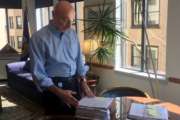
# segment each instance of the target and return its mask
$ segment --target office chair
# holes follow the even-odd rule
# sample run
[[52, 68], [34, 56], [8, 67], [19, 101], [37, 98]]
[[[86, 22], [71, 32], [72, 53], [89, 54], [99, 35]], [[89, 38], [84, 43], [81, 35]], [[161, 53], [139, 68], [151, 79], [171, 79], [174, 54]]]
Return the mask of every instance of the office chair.
[[150, 96], [146, 93], [135, 88], [127, 87], [114, 87], [116, 88], [112, 88], [108, 90], [106, 90], [103, 92], [102, 92], [101, 96], [104, 97], [114, 97], [112, 98], [116, 97], [131, 96], [144, 97], [148, 97]]

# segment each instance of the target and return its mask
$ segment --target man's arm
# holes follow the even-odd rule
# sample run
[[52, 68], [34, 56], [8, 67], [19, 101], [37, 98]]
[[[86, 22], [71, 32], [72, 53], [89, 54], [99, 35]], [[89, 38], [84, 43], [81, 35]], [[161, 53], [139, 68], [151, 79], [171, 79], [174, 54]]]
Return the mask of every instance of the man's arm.
[[56, 95], [60, 98], [64, 100], [64, 102], [68, 104], [69, 105], [77, 106], [78, 105], [78, 101], [73, 97], [74, 92], [69, 90], [64, 90], [59, 88], [55, 86], [50, 77], [48, 77], [47, 73], [46, 73], [44, 65], [45, 65], [46, 55], [45, 43], [38, 37], [37, 36], [33, 36], [30, 41], [29, 46], [30, 44], [30, 50], [29, 48], [30, 53], [31, 67], [32, 74], [36, 84], [41, 88], [48, 90]]
[[78, 105], [78, 100], [74, 97], [72, 96], [76, 94], [76, 92], [69, 90], [63, 90], [59, 88], [56, 87], [56, 86], [52, 86], [48, 88], [48, 90], [56, 95], [62, 99], [63, 99], [63, 100], [70, 108], [70, 104], [71, 105], [75, 107], [79, 106]]
[[95, 95], [93, 93], [87, 84], [86, 76], [87, 70], [84, 64], [82, 57], [83, 56], [81, 50], [79, 41], [77, 37], [77, 34], [76, 36], [78, 43], [78, 49], [77, 64], [77, 73], [79, 76], [80, 81], [82, 89], [86, 97], [87, 96], [92, 97]]
[[38, 36], [40, 35], [33, 35], [30, 41], [29, 42], [30, 61], [31, 65], [31, 71], [36, 84], [42, 89], [44, 90], [45, 89], [51, 86], [54, 86], [54, 83], [53, 83], [51, 78], [49, 77], [48, 76], [45, 70], [45, 67], [44, 67], [46, 60], [46, 50], [44, 41]]

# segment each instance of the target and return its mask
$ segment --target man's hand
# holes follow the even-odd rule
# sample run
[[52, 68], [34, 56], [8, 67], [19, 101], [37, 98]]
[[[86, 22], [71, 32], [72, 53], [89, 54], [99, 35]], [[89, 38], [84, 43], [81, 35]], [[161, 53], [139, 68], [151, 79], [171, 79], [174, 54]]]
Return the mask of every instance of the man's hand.
[[78, 101], [73, 95], [77, 94], [76, 93], [76, 92], [69, 90], [65, 90], [58, 88], [54, 86], [53, 86], [48, 89], [48, 90], [55, 94], [60, 98], [64, 100], [63, 101], [70, 107], [71, 105], [75, 107], [79, 106], [78, 105]]
[[77, 94], [76, 93], [76, 92], [69, 90], [63, 90], [62, 95], [63, 100], [68, 106], [73, 105], [71, 106], [77, 107], [78, 105], [78, 101], [73, 95]]
[[83, 91], [85, 95], [86, 96], [90, 97], [94, 97], [95, 96], [93, 92], [91, 90], [87, 84], [86, 80], [87, 81], [84, 77], [82, 81], [81, 79], [81, 86]]

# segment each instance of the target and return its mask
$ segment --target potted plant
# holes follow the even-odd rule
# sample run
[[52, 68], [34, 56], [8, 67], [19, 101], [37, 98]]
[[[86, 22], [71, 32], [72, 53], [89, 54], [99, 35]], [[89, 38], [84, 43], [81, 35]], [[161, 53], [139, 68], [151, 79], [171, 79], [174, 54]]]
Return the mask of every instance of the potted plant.
[[[114, 51], [115, 45], [117, 38], [121, 38], [121, 40], [125, 40], [131, 42], [131, 44], [135, 45], [136, 49], [141, 53], [141, 51], [137, 46], [137, 44], [133, 41], [128, 39], [128, 36], [123, 32], [115, 26], [121, 22], [121, 21], [117, 19], [117, 18], [112, 15], [114, 14], [113, 11], [118, 8], [114, 8], [111, 6], [107, 6], [106, 0], [104, 0], [102, 5], [99, 5], [99, 6], [97, 10], [89, 9], [90, 18], [89, 16], [88, 20], [86, 17], [83, 21], [88, 23], [88, 27], [85, 27], [84, 33], [88, 33], [89, 37], [95, 39], [98, 45], [98, 46], [95, 50], [91, 51], [89, 58], [90, 62], [90, 67], [92, 63], [92, 59], [96, 59], [100, 64], [107, 62], [108, 59], [113, 55]], [[152, 55], [150, 47], [148, 47], [148, 50], [150, 54], [150, 57], [151, 63], [152, 61], [154, 76], [155, 74], [156, 84], [154, 88], [150, 75], [149, 70], [149, 65], [146, 63], [149, 63], [145, 60], [143, 60], [144, 62], [146, 71], [148, 75], [148, 79], [150, 83], [153, 96], [156, 97], [158, 97], [159, 91], [159, 87], [158, 89], [159, 84], [157, 79], [157, 75], [156, 71], [155, 66], [152, 59]], [[146, 18], [143, 16], [145, 13], [145, 8], [144, 4], [145, 0], [136, 0], [135, 9], [137, 9], [137, 11], [142, 12], [142, 16], [140, 16], [138, 13], [136, 17], [140, 20], [140, 17], [141, 17], [142, 17], [142, 29], [144, 29], [145, 30], [141, 33], [146, 37], [147, 45], [150, 46], [150, 44], [148, 39], [148, 35], [147, 35], [145, 22], [144, 22]], [[157, 94], [155, 96], [155, 92], [156, 90]], [[144, 39], [146, 38], [141, 38]]]
[[122, 38], [127, 39], [127, 36], [121, 31], [117, 29], [116, 28], [116, 20], [114, 16], [113, 17], [114, 11], [114, 7], [113, 9], [111, 5], [107, 6], [106, 0], [104, 0], [103, 4], [98, 6], [99, 7], [95, 10], [89, 8], [88, 11], [90, 12], [88, 13], [90, 17], [84, 19], [85, 24], [88, 23], [88, 24], [87, 28], [86, 26], [84, 32], [87, 33], [89, 38], [93, 38], [93, 40], [96, 40], [96, 43], [98, 47], [95, 50], [91, 51], [89, 58], [91, 62], [94, 57], [97, 61], [97, 62], [101, 64], [107, 62], [108, 59], [113, 53], [115, 42], [117, 37], [121, 37]]

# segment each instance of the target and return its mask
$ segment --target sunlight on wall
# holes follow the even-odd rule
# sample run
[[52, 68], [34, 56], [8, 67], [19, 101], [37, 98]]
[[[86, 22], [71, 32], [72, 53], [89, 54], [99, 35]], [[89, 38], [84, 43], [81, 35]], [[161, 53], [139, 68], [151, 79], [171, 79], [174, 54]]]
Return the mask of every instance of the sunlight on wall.
[[7, 41], [7, 35], [6, 26], [6, 22], [5, 9], [0, 9], [1, 22], [0, 23], [0, 31], [1, 35], [0, 40], [0, 49], [1, 49], [6, 45]]

